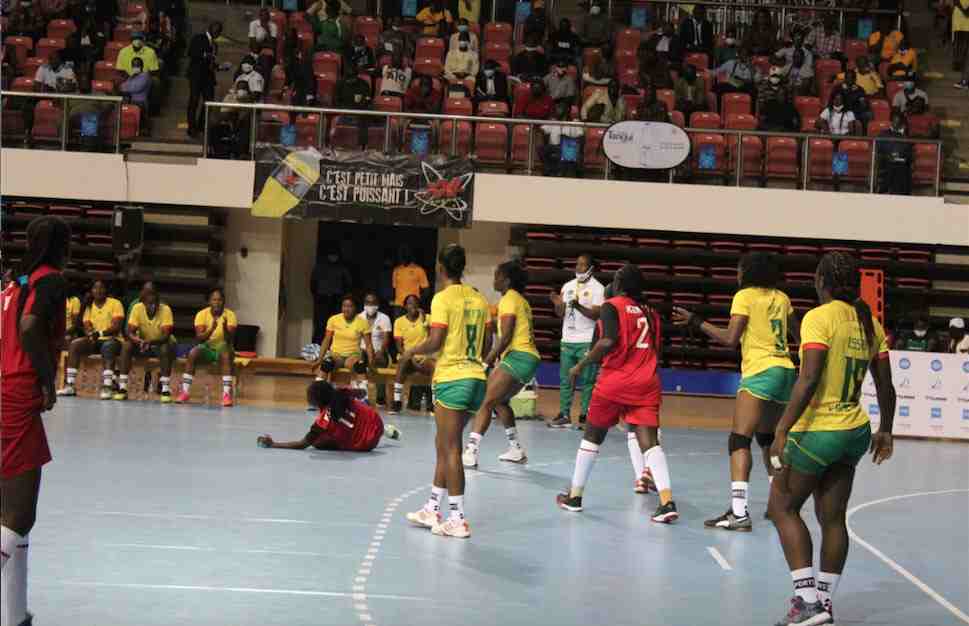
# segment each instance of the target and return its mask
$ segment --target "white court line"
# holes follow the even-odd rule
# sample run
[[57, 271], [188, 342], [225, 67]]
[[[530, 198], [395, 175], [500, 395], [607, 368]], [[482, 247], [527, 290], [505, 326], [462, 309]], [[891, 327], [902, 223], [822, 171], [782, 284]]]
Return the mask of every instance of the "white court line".
[[223, 517], [207, 515], [187, 514], [153, 513], [117, 511], [78, 511], [56, 510], [45, 513], [49, 515], [82, 515], [105, 516], [115, 516], [154, 519], [212, 521], [275, 524], [309, 525], [349, 527], [368, 527], [372, 524], [341, 522], [337, 523], [284, 518], [240, 517]]
[[242, 550], [217, 548], [213, 547], [155, 544], [127, 543], [96, 543], [95, 545], [111, 548], [121, 548], [167, 550], [182, 551], [217, 552], [239, 554], [260, 554], [294, 556], [346, 558], [352, 555], [345, 554], [323, 553], [299, 551], [260, 549]]
[[706, 549], [708, 552], [724, 571], [732, 571], [733, 569], [729, 562], [725, 558], [719, 551], [716, 547], [708, 546]]
[[[107, 583], [80, 581], [59, 581], [58, 584], [66, 586], [162, 590], [185, 591], [218, 592], [301, 596], [319, 597], [352, 598], [358, 593], [344, 592], [280, 589], [236, 587], [175, 585], [124, 583]], [[367, 594], [368, 598], [374, 599], [417, 602], [429, 602], [429, 598], [415, 596], [388, 594]]]
[[858, 511], [868, 507], [884, 503], [915, 497], [960, 493], [969, 493], [969, 489], [952, 489], [927, 492], [920, 492], [889, 497], [884, 498], [861, 504], [848, 510], [846, 516], [846, 524], [849, 537], [882, 561], [892, 569], [910, 582], [963, 622], [969, 625], [969, 616], [944, 598], [920, 579], [876, 548], [865, 541], [852, 530], [850, 523], [851, 517]]

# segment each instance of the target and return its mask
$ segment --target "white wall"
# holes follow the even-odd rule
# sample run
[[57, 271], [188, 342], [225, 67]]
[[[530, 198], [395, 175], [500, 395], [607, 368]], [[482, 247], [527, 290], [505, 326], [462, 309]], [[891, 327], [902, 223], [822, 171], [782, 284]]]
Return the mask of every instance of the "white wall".
[[280, 356], [298, 357], [300, 349], [312, 339], [312, 325], [313, 303], [309, 288], [309, 282], [316, 255], [318, 234], [318, 222], [314, 220], [284, 220], [283, 225], [284, 237], [283, 262], [285, 270], [286, 306], [284, 322], [280, 335], [281, 345]]
[[[515, 247], [509, 245], [511, 224], [490, 222], [477, 222], [469, 229], [439, 229], [438, 240], [438, 251], [452, 243], [460, 244], [466, 249], [467, 261], [464, 282], [477, 288], [489, 302], [496, 303], [500, 296], [493, 290], [493, 274], [496, 266], [519, 253]], [[441, 277], [438, 272], [438, 284], [434, 288], [439, 290]]]

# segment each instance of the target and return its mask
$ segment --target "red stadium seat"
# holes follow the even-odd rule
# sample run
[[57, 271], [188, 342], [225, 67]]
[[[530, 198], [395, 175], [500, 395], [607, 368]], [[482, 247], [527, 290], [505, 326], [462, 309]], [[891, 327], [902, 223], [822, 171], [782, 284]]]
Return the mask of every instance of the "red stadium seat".
[[841, 180], [856, 182], [868, 182], [870, 179], [871, 157], [871, 151], [872, 147], [870, 141], [850, 139], [852, 140], [841, 140], [838, 145], [838, 151], [847, 155], [848, 159], [848, 169], [847, 174], [840, 176]]
[[840, 61], [833, 59], [818, 59], [815, 63], [815, 80], [820, 93], [820, 84], [830, 83], [833, 78], [841, 71], [841, 66]]
[[56, 19], [49, 22], [47, 28], [47, 38], [67, 40], [76, 30], [76, 27], [73, 21], [68, 19]]
[[332, 52], [318, 52], [313, 55], [312, 61], [313, 73], [317, 75], [329, 72], [337, 75], [341, 75], [342, 63], [342, 55]]
[[272, 143], [280, 143], [280, 131], [283, 126], [288, 125], [290, 121], [289, 114], [284, 111], [261, 111], [258, 123], [258, 141]]
[[[529, 131], [530, 126], [523, 124], [513, 125], [512, 138], [511, 159], [514, 164], [523, 166], [527, 165], [528, 157]], [[533, 165], [541, 163], [541, 152], [544, 136], [540, 128], [534, 128], [533, 132]]]
[[602, 60], [603, 56], [602, 49], [595, 47], [588, 47], [583, 49], [583, 67], [590, 68], [595, 64]]
[[478, 111], [478, 115], [484, 117], [508, 117], [509, 115], [508, 105], [503, 102], [493, 101], [487, 101], [480, 103]]
[[512, 90], [513, 111], [517, 103], [522, 99], [527, 99], [530, 94], [530, 84], [526, 82], [520, 82], [515, 84]]
[[505, 164], [507, 160], [508, 144], [508, 128], [503, 124], [479, 123], [476, 128], [475, 137], [475, 152], [479, 161], [483, 163]]
[[110, 81], [105, 81], [93, 80], [91, 86], [92, 94], [99, 95], [114, 95], [115, 89], [114, 83]]
[[939, 136], [939, 119], [935, 115], [929, 114], [922, 114], [920, 115], [908, 115], [908, 122], [909, 136], [917, 138], [934, 138]]
[[617, 31], [615, 37], [615, 46], [617, 54], [623, 51], [631, 51], [635, 53], [639, 46], [641, 38], [641, 30], [630, 28], [624, 28]]
[[812, 133], [817, 132], [816, 127], [818, 117], [801, 116], [801, 132]]
[[42, 59], [47, 60], [51, 52], [55, 50], [59, 51], [65, 48], [66, 44], [64, 39], [57, 39], [45, 38], [39, 40], [36, 47], [35, 56]]
[[17, 68], [22, 67], [23, 63], [31, 56], [34, 48], [33, 40], [29, 37], [21, 36], [9, 36], [4, 39], [4, 45], [14, 48]]
[[333, 124], [330, 133], [330, 147], [335, 149], [354, 150], [361, 148], [359, 129], [356, 125], [338, 124]]
[[833, 177], [832, 165], [833, 159], [834, 146], [831, 140], [816, 138], [809, 140], [809, 148], [810, 152], [809, 161], [809, 176], [811, 180], [831, 180]]
[[94, 80], [109, 81], [113, 83], [117, 86], [123, 81], [120, 70], [118, 70], [113, 62], [100, 61], [95, 63], [94, 74]]
[[[693, 171], [694, 175], [722, 175], [726, 170], [726, 144], [723, 135], [707, 133], [692, 133], [690, 137], [692, 149], [691, 150]], [[712, 167], [701, 167], [701, 154], [712, 150], [714, 161]]]
[[627, 119], [632, 119], [637, 115], [638, 111], [644, 100], [644, 95], [640, 94], [625, 94], [621, 96], [624, 100], [627, 113]]
[[[744, 136], [742, 141], [743, 149], [743, 171], [745, 175], [754, 176], [760, 176], [763, 170], [763, 142], [760, 136]], [[736, 130], [757, 130], [757, 120], [753, 115], [745, 114], [729, 114], [726, 119], [725, 128]], [[729, 158], [728, 169], [731, 173], [736, 171], [736, 160], [738, 155], [737, 146], [737, 136], [727, 134], [726, 139]]]
[[770, 67], [770, 58], [767, 56], [753, 56], [751, 59], [751, 63], [761, 75], [766, 77], [769, 73]]
[[[900, 262], [911, 263], [927, 263], [931, 262], [933, 254], [927, 250], [909, 249], [899, 249], [897, 253], [898, 259]], [[932, 145], [930, 144], [916, 144], [916, 154], [918, 151], [918, 146]]]
[[484, 28], [484, 43], [501, 43], [510, 45], [513, 38], [513, 28], [511, 24], [503, 22], [488, 22]]
[[48, 140], [60, 140], [59, 127], [62, 117], [62, 110], [49, 100], [42, 100], [35, 104], [33, 125], [31, 132], [33, 139]]
[[138, 3], [127, 3], [126, 16], [130, 18], [132, 17], [136, 17], [145, 12], [146, 12], [146, 8], [144, 4]]
[[319, 127], [321, 119], [319, 114], [314, 113], [302, 114], [296, 116], [294, 124], [296, 128], [296, 139], [298, 147], [318, 147]]
[[868, 46], [866, 41], [859, 39], [848, 39], [844, 41], [843, 52], [848, 62], [849, 68], [854, 68], [858, 57], [868, 55]]
[[24, 76], [15, 78], [11, 86], [11, 91], [26, 92], [34, 92], [37, 88], [34, 79], [31, 77]]
[[382, 28], [379, 18], [368, 16], [358, 16], [355, 20], [353, 26], [353, 31], [355, 35], [361, 35], [365, 38], [367, 46], [373, 48], [377, 46]]
[[806, 118], [815, 118], [819, 117], [823, 107], [819, 98], [811, 96], [796, 96], [794, 99], [794, 106], [802, 120]]
[[403, 102], [402, 98], [395, 96], [377, 96], [373, 102], [373, 109], [378, 111], [397, 112], [401, 112], [403, 109]]
[[620, 76], [626, 71], [631, 70], [638, 75], [639, 65], [637, 54], [635, 50], [626, 50], [624, 51], [617, 51], [615, 55], [615, 67], [616, 75]]
[[696, 52], [687, 54], [684, 58], [683, 65], [693, 65], [699, 73], [706, 71], [709, 67], [709, 58], [706, 53]]
[[870, 137], [875, 137], [881, 134], [882, 132], [891, 128], [891, 123], [888, 121], [877, 121], [873, 120], [868, 123], [867, 135]]
[[116, 63], [119, 52], [122, 48], [126, 47], [126, 43], [115, 41], [108, 41], [105, 45], [103, 56], [103, 60], [113, 63]]
[[332, 105], [334, 101], [336, 84], [338, 79], [338, 75], [334, 73], [324, 73], [316, 75], [317, 93], [317, 98], [320, 104], [324, 106], [328, 106]]
[[121, 140], [131, 140], [137, 138], [140, 133], [140, 128], [141, 112], [139, 106], [130, 104], [123, 104], [121, 114]]
[[930, 185], [934, 185], [937, 179], [937, 168], [940, 164], [938, 158], [938, 147], [934, 144], [915, 144], [914, 149], [913, 180], [913, 184], [919, 186]]
[[889, 104], [893, 103], [897, 93], [903, 90], [903, 81], [887, 81], [885, 85], [886, 89], [886, 98]]
[[888, 101], [878, 98], [869, 99], [870, 108], [873, 115], [873, 120], [889, 122], [890, 120], [891, 106]]
[[703, 129], [717, 129], [721, 128], [721, 119], [719, 114], [707, 112], [695, 112], [691, 114], [690, 121], [690, 128]]
[[28, 77], [33, 78], [36, 76], [37, 70], [46, 62], [45, 59], [37, 57], [29, 57], [22, 66], [21, 71], [22, 75]]
[[751, 96], [745, 93], [729, 93], [722, 96], [722, 109], [721, 114], [725, 117], [731, 114], [748, 114], [752, 113], [752, 101]]
[[[443, 153], [453, 156], [461, 154], [469, 154], [470, 148], [472, 129], [471, 122], [458, 121], [456, 127], [454, 121], [445, 121], [441, 124], [440, 143]], [[452, 138], [455, 138], [454, 151], [452, 151]]]
[[825, 82], [820, 85], [818, 91], [820, 102], [822, 103], [822, 107], [827, 105], [830, 101], [831, 95], [834, 89], [841, 82]]
[[269, 87], [270, 94], [277, 93], [281, 94], [285, 86], [286, 78], [284, 65], [278, 64], [273, 67], [270, 77]]
[[602, 147], [602, 140], [606, 130], [602, 128], [587, 128], [585, 132], [583, 155], [583, 162], [585, 167], [591, 169], [602, 169], [605, 164], [605, 156]]
[[489, 60], [494, 60], [499, 63], [509, 63], [511, 56], [511, 47], [509, 43], [491, 42], [486, 42], [484, 46], [482, 57], [482, 62]]
[[297, 34], [297, 41], [299, 49], [303, 52], [304, 55], [309, 55], [312, 51], [314, 47], [314, 35], [312, 31], [299, 31]]
[[766, 176], [770, 179], [797, 179], [798, 173], [798, 143], [794, 138], [784, 137], [768, 137], [766, 144]]
[[295, 29], [297, 32], [307, 30], [312, 30], [312, 27], [307, 20], [305, 13], [300, 11], [291, 12], [287, 17], [286, 14], [280, 11], [272, 10], [271, 13], [271, 19], [275, 22], [277, 13], [283, 16], [284, 27], [290, 29]]
[[457, 115], [468, 116], [473, 115], [473, 104], [471, 100], [467, 98], [447, 98], [444, 102], [443, 109], [443, 113], [447, 115]]
[[134, 31], [133, 27], [129, 25], [119, 25], [114, 28], [112, 38], [113, 40], [122, 42], [126, 45], [131, 42], [132, 35]]
[[657, 99], [665, 104], [668, 112], [672, 112], [676, 109], [675, 102], [675, 95], [672, 89], [659, 89], [656, 93]]
[[427, 58], [433, 58], [443, 60], [446, 52], [446, 45], [443, 39], [435, 37], [423, 37], [417, 40], [415, 56], [416, 59]]
[[673, 110], [669, 112], [671, 123], [675, 125], [680, 128], [685, 128], [685, 121], [683, 113], [680, 111]]
[[417, 59], [414, 64], [413, 71], [415, 75], [424, 75], [434, 77], [442, 76], [443, 70], [443, 62], [439, 59], [426, 57]]

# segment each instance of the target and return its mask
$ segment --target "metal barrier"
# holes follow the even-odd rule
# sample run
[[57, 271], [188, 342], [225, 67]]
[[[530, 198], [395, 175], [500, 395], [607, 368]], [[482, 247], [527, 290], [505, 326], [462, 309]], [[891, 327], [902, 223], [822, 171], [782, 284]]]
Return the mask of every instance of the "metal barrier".
[[[529, 127], [525, 173], [531, 176], [535, 170], [535, 128], [543, 126], [578, 127], [585, 129], [608, 128], [609, 124], [515, 118], [411, 113], [262, 104], [205, 102], [205, 136], [203, 140], [203, 157], [209, 155], [210, 123], [209, 115], [212, 108], [249, 111], [249, 156], [254, 156], [260, 112], [280, 111], [290, 113], [318, 114], [315, 147], [330, 147], [327, 129], [328, 117], [355, 117], [382, 118], [384, 126], [384, 153], [398, 150], [399, 146], [392, 143], [393, 119], [420, 120], [440, 123], [451, 122], [449, 144], [451, 155], [457, 154], [458, 122], [479, 123]], [[855, 140], [870, 143], [868, 186], [869, 193], [875, 193], [877, 177], [878, 144], [884, 142], [934, 145], [936, 157], [933, 195], [938, 196], [941, 192], [942, 160], [942, 141], [938, 139], [921, 139], [896, 137], [838, 136], [816, 133], [790, 133], [714, 128], [684, 128], [693, 140], [698, 135], [717, 135], [737, 138], [724, 144], [724, 158], [735, 167], [731, 173], [724, 165], [720, 175], [725, 181], [732, 177], [736, 186], [742, 186], [744, 178], [756, 178], [744, 169], [744, 137], [761, 137], [762, 158], [766, 167], [768, 138], [791, 138], [799, 142], [800, 166], [800, 188], [808, 190], [811, 179], [811, 139], [831, 141], [833, 155], [835, 142]], [[514, 141], [508, 140], [504, 164], [509, 167], [514, 161], [509, 155]], [[612, 164], [604, 157], [603, 178], [610, 179]], [[676, 172], [683, 165], [668, 170], [668, 182], [673, 183]], [[831, 178], [836, 184], [842, 181], [839, 176], [832, 174]], [[735, 146], [736, 158], [728, 154]], [[760, 178], [768, 178], [765, 170]], [[692, 152], [687, 164], [695, 157]], [[505, 128], [511, 138], [511, 128]], [[915, 168], [914, 154], [911, 168]], [[438, 150], [444, 142], [438, 141]], [[843, 182], [856, 182], [853, 178]], [[704, 172], [701, 168], [694, 171]]]
[[[5, 98], [10, 97], [34, 99], [38, 101], [47, 100], [62, 100], [59, 138], [61, 150], [66, 152], [68, 143], [70, 106], [71, 101], [78, 101], [110, 103], [114, 106], [115, 115], [114, 124], [114, 153], [120, 153], [121, 139], [121, 123], [123, 98], [119, 96], [108, 96], [50, 93], [41, 93], [10, 91], [0, 91], [0, 97]], [[8, 100], [2, 108], [6, 109], [11, 106]], [[29, 134], [33, 130], [25, 128], [25, 132]]]

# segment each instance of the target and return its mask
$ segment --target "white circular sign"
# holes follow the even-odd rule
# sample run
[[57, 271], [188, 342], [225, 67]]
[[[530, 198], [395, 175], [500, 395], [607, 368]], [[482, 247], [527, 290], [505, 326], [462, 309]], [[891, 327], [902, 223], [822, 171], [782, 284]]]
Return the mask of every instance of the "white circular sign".
[[690, 150], [690, 142], [686, 132], [673, 124], [658, 122], [624, 121], [609, 126], [603, 138], [603, 148], [606, 156], [613, 163], [619, 166], [638, 169], [667, 169], [677, 166], [688, 157]]

